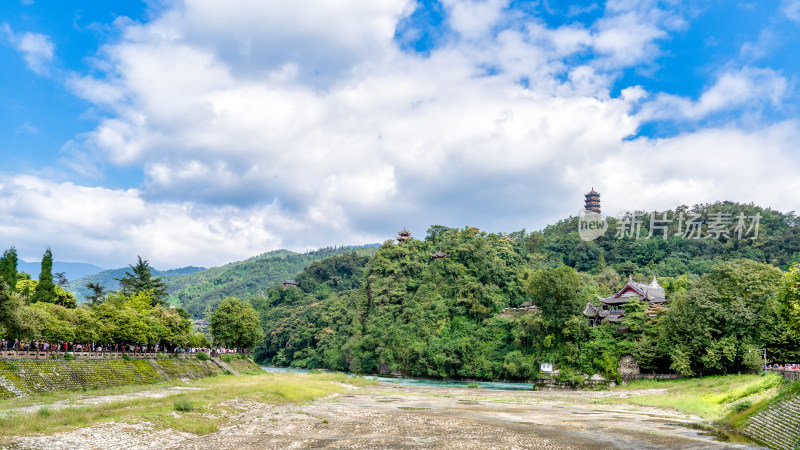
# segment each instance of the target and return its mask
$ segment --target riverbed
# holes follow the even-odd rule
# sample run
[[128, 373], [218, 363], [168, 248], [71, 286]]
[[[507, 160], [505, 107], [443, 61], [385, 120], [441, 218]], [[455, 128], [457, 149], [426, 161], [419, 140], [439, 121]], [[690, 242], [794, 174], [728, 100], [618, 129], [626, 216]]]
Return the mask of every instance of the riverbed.
[[596, 403], [607, 397], [633, 395], [646, 391], [531, 391], [403, 385], [392, 382], [380, 382], [376, 386], [358, 387], [348, 386], [344, 393], [306, 404], [265, 404], [235, 400], [230, 406], [238, 412], [229, 424], [216, 433], [204, 436], [156, 431], [147, 423], [119, 423], [103, 424], [49, 436], [16, 439], [15, 448], [144, 448], [237, 450], [255, 448], [513, 448], [592, 449], [604, 448], [627, 449], [684, 449], [748, 448], [747, 444], [735, 444], [719, 441], [697, 429], [706, 427], [700, 418], [670, 410], [626, 405]]

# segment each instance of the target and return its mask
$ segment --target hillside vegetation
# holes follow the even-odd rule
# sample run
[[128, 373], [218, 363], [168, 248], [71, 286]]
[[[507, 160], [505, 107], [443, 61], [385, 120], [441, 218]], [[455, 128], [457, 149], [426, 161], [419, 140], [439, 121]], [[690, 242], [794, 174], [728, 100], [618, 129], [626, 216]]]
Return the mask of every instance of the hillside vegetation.
[[[86, 297], [91, 295], [92, 291], [86, 287], [87, 282], [98, 283], [106, 288], [107, 291], [116, 291], [121, 289], [118, 279], [122, 279], [131, 268], [123, 268], [107, 270], [85, 276], [69, 282], [67, 290], [73, 294], [79, 302], [84, 302]], [[175, 278], [181, 276], [200, 272], [206, 270], [202, 267], [188, 266], [183, 268], [161, 271], [154, 269], [151, 270], [153, 277], [160, 277], [166, 282], [168, 286], [172, 285]]]
[[165, 279], [168, 285], [169, 303], [182, 306], [193, 316], [197, 318], [206, 317], [225, 297], [235, 297], [245, 299], [265, 296], [268, 290], [276, 284], [295, 277], [298, 273], [315, 261], [347, 251], [355, 251], [361, 254], [374, 254], [374, 249], [367, 247], [354, 249], [342, 248], [326, 248], [302, 254], [284, 250], [271, 251], [248, 259], [201, 271]]
[[[272, 287], [264, 297], [251, 300], [260, 312], [266, 338], [255, 352], [259, 362], [313, 368], [320, 367], [364, 373], [399, 371], [410, 376], [500, 379], [530, 379], [538, 376], [539, 363], [551, 362], [561, 369], [560, 378], [567, 380], [583, 379], [577, 372], [616, 378], [620, 357], [633, 354], [644, 371], [677, 372], [687, 376], [732, 373], [758, 368], [761, 362], [746, 349], [767, 347], [769, 357], [777, 361], [800, 360], [800, 342], [779, 314], [775, 295], [784, 279], [783, 269], [800, 258], [800, 229], [795, 216], [748, 205], [718, 203], [674, 210], [708, 217], [719, 212], [762, 217], [758, 237], [691, 239], [668, 230], [667, 239], [613, 239], [613, 233], [589, 243], [579, 239], [577, 218], [564, 220], [539, 232], [487, 233], [474, 228], [455, 229], [433, 225], [424, 238], [399, 244], [387, 240], [371, 258], [353, 254], [338, 255], [313, 263], [298, 276], [299, 288]], [[628, 303], [623, 323], [590, 328], [581, 312], [586, 303], [614, 293], [624, 285], [629, 275], [635, 280], [650, 282], [655, 274], [666, 290], [670, 306], [653, 317], [644, 313], [644, 303]], [[504, 308], [518, 307], [527, 301], [538, 305], [540, 312], [501, 313]], [[444, 259], [431, 259], [431, 254], [441, 250], [450, 255]], [[642, 223], [642, 237], [647, 235], [649, 223]], [[609, 228], [613, 230], [618, 222], [611, 218]]]

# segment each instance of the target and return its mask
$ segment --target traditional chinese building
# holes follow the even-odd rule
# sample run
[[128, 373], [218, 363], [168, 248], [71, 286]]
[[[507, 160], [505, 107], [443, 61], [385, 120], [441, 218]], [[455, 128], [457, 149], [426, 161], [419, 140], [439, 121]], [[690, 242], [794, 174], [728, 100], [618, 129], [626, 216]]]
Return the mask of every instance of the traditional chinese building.
[[299, 285], [299, 283], [293, 280], [287, 280], [282, 283], [282, 284], [284, 288], [289, 287], [298, 287]]
[[430, 258], [433, 259], [441, 259], [448, 258], [450, 255], [446, 253], [441, 250], [437, 251], [437, 252], [430, 254]]
[[408, 231], [404, 228], [402, 231], [398, 232], [398, 237], [396, 238], [398, 242], [402, 243], [407, 241], [411, 239], [411, 232]]
[[585, 194], [585, 211], [599, 214], [601, 213], [600, 204], [600, 194], [593, 189], [592, 187], [591, 191]]
[[621, 321], [624, 316], [624, 312], [622, 306], [630, 301], [645, 301], [649, 303], [648, 315], [654, 317], [666, 301], [664, 288], [658, 282], [654, 275], [652, 282], [648, 284], [634, 282], [630, 276], [629, 281], [620, 291], [613, 295], [608, 297], [599, 299], [601, 306], [596, 306], [589, 302], [583, 311], [583, 315], [588, 318], [590, 325], [594, 326], [606, 321], [614, 323]]

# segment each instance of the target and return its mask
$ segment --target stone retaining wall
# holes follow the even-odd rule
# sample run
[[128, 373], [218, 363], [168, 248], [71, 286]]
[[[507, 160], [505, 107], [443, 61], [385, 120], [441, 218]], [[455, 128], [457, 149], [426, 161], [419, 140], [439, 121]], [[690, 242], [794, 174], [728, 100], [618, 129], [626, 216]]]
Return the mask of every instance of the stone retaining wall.
[[780, 449], [796, 449], [800, 443], [800, 395], [772, 404], [751, 418], [741, 433], [773, 448]]
[[39, 392], [63, 390], [75, 390], [134, 384], [147, 384], [176, 379], [193, 379], [222, 374], [223, 370], [211, 360], [201, 361], [195, 358], [169, 358], [163, 359], [105, 360], [0, 360], [0, 398], [25, 396]]
[[91, 351], [69, 352], [46, 350], [2, 350], [0, 353], [0, 359], [17, 359], [30, 360], [53, 359], [63, 358], [67, 355], [74, 359], [118, 359], [123, 358], [123, 355], [131, 358], [148, 359], [175, 357], [181, 358], [194, 357], [194, 354], [180, 353], [131, 352], [113, 351], [105, 351], [99, 352]]

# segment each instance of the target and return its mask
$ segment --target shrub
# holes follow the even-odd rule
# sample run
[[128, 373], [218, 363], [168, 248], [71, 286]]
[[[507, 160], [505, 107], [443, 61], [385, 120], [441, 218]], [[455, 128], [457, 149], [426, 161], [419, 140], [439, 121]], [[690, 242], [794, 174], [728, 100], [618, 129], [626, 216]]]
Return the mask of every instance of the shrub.
[[751, 407], [752, 405], [753, 404], [751, 400], [747, 399], [746, 400], [742, 400], [731, 405], [732, 410], [736, 412], [741, 412]]
[[210, 357], [207, 353], [203, 352], [197, 352], [195, 356], [196, 356], [197, 359], [201, 361], [205, 361], [210, 359]]
[[236, 359], [244, 359], [244, 356], [236, 353], [225, 353], [227, 354], [222, 354], [220, 357], [224, 362], [229, 363], [233, 360]]
[[182, 397], [174, 401], [174, 410], [182, 412], [188, 412], [194, 410], [194, 405], [188, 398]]
[[467, 386], [467, 388], [480, 388], [480, 385], [477, 383], [469, 383]]
[[47, 417], [51, 416], [52, 412], [49, 408], [45, 407], [41, 407], [38, 411], [38, 414], [43, 417]]
[[122, 355], [123, 360], [124, 360], [128, 361], [132, 359], [129, 355], [125, 354]]
[[64, 359], [66, 360], [70, 360], [74, 358], [74, 355], [71, 353], [65, 353], [64, 355]]

